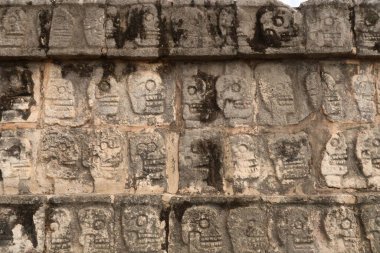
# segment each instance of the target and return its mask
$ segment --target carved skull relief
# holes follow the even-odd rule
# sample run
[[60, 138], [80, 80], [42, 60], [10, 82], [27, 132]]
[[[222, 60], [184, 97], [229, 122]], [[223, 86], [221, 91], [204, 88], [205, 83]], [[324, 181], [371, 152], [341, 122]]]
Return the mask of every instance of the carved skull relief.
[[375, 116], [376, 112], [375, 97], [376, 90], [375, 83], [375, 78], [371, 73], [367, 73], [363, 70], [358, 74], [352, 77], [351, 81], [355, 99], [357, 104], [360, 116], [362, 120], [373, 120]]
[[103, 8], [93, 7], [89, 7], [85, 8], [85, 17], [83, 21], [84, 33], [88, 46], [94, 47], [95, 46], [100, 47], [104, 45], [105, 31], [104, 27], [105, 17], [105, 13]]
[[295, 113], [295, 100], [293, 92], [292, 82], [290, 76], [287, 74], [284, 66], [279, 64], [262, 64], [256, 67], [255, 72], [256, 79], [258, 83], [259, 92], [262, 99], [263, 105], [263, 109], [270, 113], [273, 120], [278, 122], [284, 124], [288, 123], [289, 119], [288, 118]]
[[367, 239], [369, 239], [371, 246], [372, 252], [375, 253], [379, 253], [380, 251], [380, 209], [379, 205], [367, 205], [362, 208], [362, 213], [361, 217], [363, 222], [366, 234]]
[[342, 98], [337, 89], [337, 85], [333, 77], [329, 74], [324, 72], [323, 74], [322, 72], [322, 83], [324, 91], [323, 111], [330, 119], [335, 120], [341, 119], [344, 115], [342, 102]]
[[299, 29], [298, 25], [294, 21], [294, 17], [292, 12], [289, 8], [285, 7], [275, 7], [271, 8], [266, 8], [260, 17], [259, 21], [262, 34], [260, 35], [264, 37], [264, 41], [266, 45], [271, 46], [279, 47], [283, 44], [289, 43], [293, 38], [298, 36]]
[[353, 210], [347, 207], [342, 206], [340, 207], [331, 208], [328, 212], [325, 219], [324, 224], [325, 229], [329, 238], [335, 246], [334, 249], [336, 252], [343, 253], [354, 253], [359, 252], [360, 242], [360, 232], [358, 223], [357, 219]]
[[223, 243], [219, 213], [218, 209], [213, 207], [205, 206], [198, 206], [196, 207], [192, 207], [186, 210], [182, 218], [182, 239], [185, 244], [188, 245], [188, 253], [218, 253], [222, 252], [223, 248]]
[[220, 12], [218, 17], [218, 21], [219, 35], [223, 41], [222, 45], [234, 45], [233, 36], [234, 32], [233, 31], [235, 23], [236, 23], [234, 9], [232, 8], [223, 8]]
[[58, 253], [69, 253], [73, 252], [72, 249], [72, 231], [71, 224], [72, 216], [69, 210], [65, 208], [55, 208], [52, 212], [50, 218], [50, 243], [49, 252]]
[[314, 229], [315, 226], [309, 211], [308, 209], [300, 207], [289, 207], [279, 212], [279, 217], [277, 223], [278, 233], [281, 244], [285, 245], [286, 252], [295, 253], [316, 253], [317, 251], [315, 244], [315, 240]]
[[346, 142], [346, 138], [342, 132], [340, 132], [333, 135], [327, 143], [321, 166], [321, 170], [322, 174], [325, 178], [327, 185], [331, 187], [335, 187], [339, 188], [343, 187], [343, 178], [348, 172], [348, 163], [347, 165], [348, 157], [348, 147]]
[[235, 253], [239, 251], [246, 253], [256, 253], [263, 252], [261, 253], [269, 252], [268, 225], [268, 219], [266, 211], [258, 207], [244, 207], [240, 208], [232, 209], [228, 218], [228, 225], [229, 233], [232, 239], [233, 248]]
[[219, 108], [223, 111], [225, 118], [243, 118], [243, 119], [251, 117], [253, 113], [253, 96], [251, 88], [251, 84], [244, 79], [238, 76], [232, 75], [223, 75], [218, 78], [216, 82], [217, 102]]
[[360, 46], [364, 47], [367, 49], [380, 51], [380, 22], [379, 7], [375, 6], [364, 6], [355, 11], [356, 15], [355, 29], [357, 30], [357, 34], [359, 41]]
[[81, 209], [78, 213], [79, 222], [81, 230], [81, 233], [79, 239], [80, 243], [83, 247], [83, 252], [90, 253], [108, 253], [112, 249], [113, 243], [112, 233], [113, 215], [111, 209], [103, 208], [88, 207], [88, 208]]
[[309, 72], [305, 79], [305, 86], [307, 94], [309, 98], [309, 101], [311, 105], [314, 110], [318, 110], [321, 107], [323, 98], [323, 91], [321, 83], [321, 76], [319, 72]]
[[24, 45], [25, 41], [26, 27], [27, 17], [25, 12], [20, 8], [7, 8], [3, 16], [1, 17], [2, 21], [2, 31], [0, 32], [1, 36], [0, 41], [0, 46], [8, 46], [19, 47]]
[[74, 23], [75, 23], [73, 15], [69, 11], [62, 7], [58, 7], [54, 12], [52, 22], [50, 36], [49, 46], [56, 48], [63, 48], [70, 47], [74, 37]]
[[137, 114], [146, 115], [158, 115], [163, 113], [165, 109], [166, 89], [159, 74], [153, 71], [138, 71], [131, 74], [128, 79], [128, 91], [129, 97], [131, 101], [132, 107], [133, 112]]
[[100, 114], [105, 116], [108, 117], [115, 117], [119, 111], [120, 91], [121, 93], [120, 87], [114, 77], [111, 77], [107, 79], [103, 79], [96, 85], [95, 92], [95, 98], [97, 102], [97, 107]]
[[164, 178], [166, 171], [166, 154], [165, 141], [163, 137], [158, 133], [154, 133], [146, 134], [144, 133], [130, 138], [130, 153], [131, 157], [135, 170], [135, 175], [137, 180], [142, 180], [146, 179], [151, 180], [161, 180]]
[[164, 241], [164, 229], [163, 225], [160, 220], [160, 214], [158, 210], [152, 207], [148, 206], [132, 206], [124, 209], [122, 224], [123, 224], [123, 233], [124, 239], [128, 249], [128, 252], [135, 253], [148, 252], [146, 253], [161, 252], [161, 248]]
[[368, 179], [368, 184], [377, 188], [380, 188], [380, 130], [377, 128], [373, 129], [367, 130], [360, 132], [357, 139], [356, 150], [356, 154], [360, 161], [362, 167], [363, 173]]
[[[142, 18], [141, 23], [142, 21], [142, 25], [140, 33], [135, 39], [135, 43], [139, 46], [143, 47], [147, 47], [158, 46], [159, 42], [159, 37], [160, 33], [159, 26], [159, 18], [156, 6], [152, 4], [141, 5], [137, 6], [138, 10], [132, 8], [131, 13], [138, 11]], [[136, 25], [132, 23], [136, 20], [132, 20], [135, 15], [129, 15], [129, 24]]]

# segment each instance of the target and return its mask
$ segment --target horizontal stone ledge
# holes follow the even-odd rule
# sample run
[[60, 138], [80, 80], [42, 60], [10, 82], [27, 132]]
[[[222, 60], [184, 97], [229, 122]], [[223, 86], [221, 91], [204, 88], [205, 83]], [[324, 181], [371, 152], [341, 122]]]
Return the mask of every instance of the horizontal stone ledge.
[[373, 0], [310, 0], [297, 8], [291, 8], [276, 0], [235, 1], [231, 0], [186, 0], [180, 1], [158, 0], [136, 0], [127, 2], [112, 0], [68, 1], [64, 0], [56, 1], [9, 1], [0, 2], [2, 29], [0, 33], [0, 57], [96, 57], [107, 56], [111, 57], [155, 59], [161, 57], [175, 58], [244, 57], [256, 57], [269, 56], [286, 57], [290, 55], [336, 56], [353, 55], [378, 57], [380, 53], [380, 2]]

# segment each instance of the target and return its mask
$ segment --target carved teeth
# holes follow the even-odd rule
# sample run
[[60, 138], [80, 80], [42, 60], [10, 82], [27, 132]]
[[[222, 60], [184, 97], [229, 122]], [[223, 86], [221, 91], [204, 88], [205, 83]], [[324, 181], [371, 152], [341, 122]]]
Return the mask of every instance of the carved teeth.
[[145, 95], [145, 100], [148, 101], [162, 101], [164, 99], [162, 94], [154, 94], [152, 95]]
[[331, 160], [329, 164], [332, 165], [338, 165], [343, 166], [347, 165], [347, 163], [348, 157], [346, 153], [341, 153], [343, 154], [331, 154]]
[[323, 33], [323, 38], [329, 40], [337, 40], [341, 39], [341, 34], [339, 33]]
[[194, 104], [190, 104], [189, 107], [191, 113], [198, 113], [205, 112], [206, 110], [205, 104], [203, 103], [192, 103]]
[[294, 100], [292, 96], [288, 96], [284, 95], [285, 96], [281, 96], [277, 97], [278, 103], [281, 106], [290, 106], [294, 104]]
[[362, 34], [365, 40], [372, 41], [380, 41], [380, 33], [364, 33]]
[[237, 101], [233, 101], [233, 105], [235, 109], [246, 109], [250, 107], [250, 102], [241, 100], [235, 100]]

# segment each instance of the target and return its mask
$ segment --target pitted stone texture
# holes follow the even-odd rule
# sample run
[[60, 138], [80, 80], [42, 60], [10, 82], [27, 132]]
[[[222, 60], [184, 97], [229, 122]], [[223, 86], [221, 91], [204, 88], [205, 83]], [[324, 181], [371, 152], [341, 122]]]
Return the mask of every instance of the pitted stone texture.
[[303, 17], [302, 13], [296, 10], [291, 8], [279, 1], [274, 0], [272, 1], [241, 1], [237, 2], [237, 12], [238, 24], [236, 30], [238, 42], [238, 50], [239, 54], [290, 54], [301, 53], [305, 51], [305, 35]]
[[300, 6], [305, 18], [305, 28], [307, 36], [306, 41], [306, 53], [313, 53], [325, 54], [332, 53], [354, 53], [353, 37], [352, 24], [351, 25], [352, 15], [351, 11], [352, 5], [352, 1], [348, 0], [336, 0], [332, 1], [326, 0], [313, 0], [305, 2]]
[[63, 1], [53, 7], [49, 41], [48, 45], [49, 47], [48, 55], [91, 55], [100, 56], [102, 53], [102, 49], [105, 48], [105, 11], [101, 1], [97, 1], [93, 4], [89, 3], [82, 5], [74, 4], [69, 1]]
[[88, 63], [65, 63], [63, 64], [52, 64], [46, 71], [46, 78], [44, 84], [44, 111], [43, 115], [45, 123], [49, 125], [57, 124], [63, 126], [75, 126], [84, 125], [90, 118], [90, 109], [87, 96], [87, 92], [89, 84], [93, 78], [98, 78], [93, 72], [94, 66]]
[[365, 63], [358, 63], [326, 62], [322, 62], [321, 71], [321, 83], [323, 92], [319, 92], [322, 96], [322, 104], [323, 112], [330, 121], [345, 122], [373, 122], [376, 115], [377, 107], [375, 99], [378, 95], [376, 88], [376, 79], [377, 71], [373, 64]]
[[321, 164], [321, 172], [325, 180], [328, 187], [339, 188], [354, 188], [358, 189], [367, 187], [366, 180], [362, 172], [358, 167], [358, 155], [362, 156], [361, 151], [357, 151], [364, 148], [361, 143], [363, 137], [358, 137], [358, 129], [352, 129], [354, 130], [339, 131], [332, 134], [326, 145]]
[[168, 172], [173, 170], [177, 161], [175, 153], [167, 153], [170, 149], [169, 145], [177, 145], [173, 143], [173, 139], [176, 134], [163, 130], [156, 130], [154, 131], [142, 131], [138, 133], [130, 133], [128, 137], [129, 141], [129, 173], [126, 188], [130, 190], [134, 189], [139, 192], [163, 192], [167, 190], [167, 181], [173, 176]]
[[198, 130], [188, 130], [180, 137], [179, 146], [179, 193], [208, 193], [223, 192], [223, 142], [221, 133], [216, 131]]
[[3, 63], [0, 67], [1, 78], [0, 95], [0, 123], [17, 122], [17, 123], [28, 122], [37, 122], [39, 118], [41, 103], [40, 86], [42, 77], [41, 76], [41, 72], [43, 69], [43, 65], [34, 63]]
[[[317, 71], [319, 69], [317, 64], [311, 63], [310, 65], [306, 66], [300, 63], [288, 63], [259, 63], [254, 70], [255, 79], [257, 83], [257, 98], [258, 108], [257, 123], [261, 125], [284, 125], [297, 124], [308, 116], [315, 109], [312, 105], [308, 103], [307, 95], [305, 91], [305, 85], [306, 76]], [[313, 81], [310, 85], [317, 85]]]
[[242, 125], [247, 126], [252, 125], [257, 108], [254, 100], [256, 93], [256, 85], [250, 65], [242, 62], [231, 62], [224, 64], [185, 64], [181, 65], [182, 101], [182, 113], [187, 127], [194, 127], [224, 124], [234, 126]]
[[366, 237], [370, 242], [372, 253], [379, 253], [380, 251], [380, 237], [379, 239], [380, 231], [379, 221], [380, 215], [380, 208], [378, 204], [370, 204], [366, 205], [363, 205], [361, 209], [361, 218], [362, 222], [364, 225], [364, 229], [366, 236]]
[[163, 25], [162, 34], [164, 41], [162, 45], [165, 54], [176, 56], [205, 56], [232, 55], [236, 54], [237, 41], [236, 40], [236, 9], [233, 1], [229, 0], [215, 0], [211, 1], [197, 0], [198, 1], [182, 0], [173, 2], [166, 0], [161, 1], [161, 17]]
[[103, 253], [114, 252], [114, 211], [106, 199], [94, 198], [91, 200], [77, 200], [74, 198], [69, 201], [56, 197], [50, 201], [47, 219], [47, 231], [46, 244], [48, 253], [63, 252]]
[[268, 153], [268, 144], [265, 136], [257, 136], [246, 134], [238, 134], [228, 137], [228, 147], [230, 155], [230, 162], [226, 169], [225, 176], [227, 182], [232, 181], [233, 189], [236, 194], [258, 194], [262, 193], [267, 194], [273, 193], [280, 190], [280, 184], [275, 175], [276, 174]]
[[380, 55], [380, 14], [379, 16], [380, 8], [380, 3], [375, 0], [357, 0], [355, 7], [355, 22], [356, 44], [359, 55]]
[[39, 188], [36, 181], [39, 175], [36, 169], [36, 161], [37, 155], [36, 151], [38, 146], [39, 134], [39, 130], [0, 130], [0, 168], [1, 176], [0, 187], [1, 195], [27, 194], [34, 193], [39, 193]]
[[308, 135], [303, 132], [293, 134], [277, 134], [268, 137], [270, 158], [275, 166], [275, 171], [277, 179], [280, 183], [283, 190], [290, 192], [296, 192], [310, 191], [313, 186], [313, 173], [311, 167], [311, 149]]
[[45, 49], [46, 49], [49, 38], [49, 31], [51, 20], [51, 12], [50, 1], [41, 0], [43, 1], [36, 1], [30, 6], [27, 1], [17, 1], [12, 3], [2, 2], [0, 5], [0, 13], [1, 27], [2, 27], [0, 35], [0, 55], [5, 56], [18, 57], [22, 56], [37, 57], [42, 57], [46, 55]]
[[160, 8], [157, 0], [135, 0], [126, 2], [118, 0], [108, 1], [108, 5], [106, 9], [105, 32], [106, 37], [107, 55], [112, 56], [125, 56], [143, 58], [159, 57], [159, 49], [161, 45], [161, 18], [159, 14]]

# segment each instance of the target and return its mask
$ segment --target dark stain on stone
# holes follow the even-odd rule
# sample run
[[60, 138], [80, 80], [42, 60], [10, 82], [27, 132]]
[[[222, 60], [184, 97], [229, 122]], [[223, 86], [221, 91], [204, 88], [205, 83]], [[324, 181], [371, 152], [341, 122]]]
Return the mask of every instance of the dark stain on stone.
[[256, 28], [253, 39], [248, 39], [248, 42], [251, 47], [254, 51], [261, 52], [265, 53], [266, 48], [270, 46], [276, 47], [280, 47], [281, 43], [278, 37], [274, 36], [272, 36], [269, 40], [265, 34], [263, 28], [260, 21], [261, 17], [267, 12], [270, 11], [274, 11], [275, 6], [263, 6], [257, 11], [256, 16]]
[[[159, 54], [160, 56], [164, 56], [169, 55], [169, 46], [168, 35], [167, 26], [168, 24], [165, 16], [164, 18], [160, 18], [159, 29], [160, 32], [159, 37]], [[161, 17], [162, 17], [162, 11], [161, 5], [157, 4], [157, 8], [158, 16]]]
[[162, 209], [160, 213], [160, 220], [161, 222], [164, 221], [165, 226], [164, 230], [165, 229], [166, 234], [165, 238], [165, 242], [161, 245], [161, 249], [164, 251], [167, 251], [169, 243], [169, 232], [170, 234], [169, 227], [169, 223], [170, 209], [168, 208], [166, 209]]
[[36, 205], [30, 205], [24, 204], [26, 205], [18, 205], [16, 209], [16, 213], [17, 219], [16, 223], [22, 225], [24, 229], [25, 234], [26, 234], [32, 243], [34, 247], [38, 247], [37, 234], [36, 228], [35, 226], [33, 217], [40, 206]]
[[39, 20], [39, 24], [40, 28], [39, 33], [39, 48], [45, 50], [46, 53], [49, 49], [49, 40], [51, 25], [52, 15], [51, 11], [47, 10], [42, 10], [39, 14], [38, 16]]
[[131, 41], [132, 41], [137, 38], [141, 38], [143, 39], [146, 37], [145, 32], [144, 26], [143, 25], [145, 13], [145, 10], [138, 8], [132, 8], [129, 13], [128, 16], [128, 26], [127, 28], [124, 36], [126, 40]]
[[137, 68], [135, 64], [131, 63], [127, 63], [124, 68], [122, 72], [123, 75], [128, 75], [132, 73], [137, 71]]
[[174, 44], [174, 47], [179, 47], [179, 46], [181, 39], [185, 32], [185, 28], [184, 30], [182, 27], [184, 23], [184, 21], [183, 19], [179, 19], [175, 24], [173, 23], [172, 22], [174, 21], [170, 21], [171, 23], [170, 26], [170, 33], [171, 33]]
[[290, 162], [296, 160], [298, 156], [303, 145], [305, 145], [305, 140], [295, 141], [283, 140], [278, 143], [275, 149], [277, 154], [280, 156], [285, 158], [287, 162]]
[[63, 64], [62, 67], [61, 74], [62, 72], [62, 77], [65, 78], [69, 73], [73, 72], [77, 74], [81, 77], [91, 77], [91, 76], [93, 72], [93, 66], [89, 64], [81, 63], [70, 63], [68, 64]]
[[191, 207], [193, 206], [193, 204], [187, 201], [182, 202], [184, 203], [176, 203], [172, 205], [172, 210], [174, 211], [176, 220], [177, 220], [180, 225], [182, 222], [183, 216], [186, 210]]
[[380, 52], [380, 42], [376, 42], [374, 46], [374, 50], [376, 50], [379, 54]]

